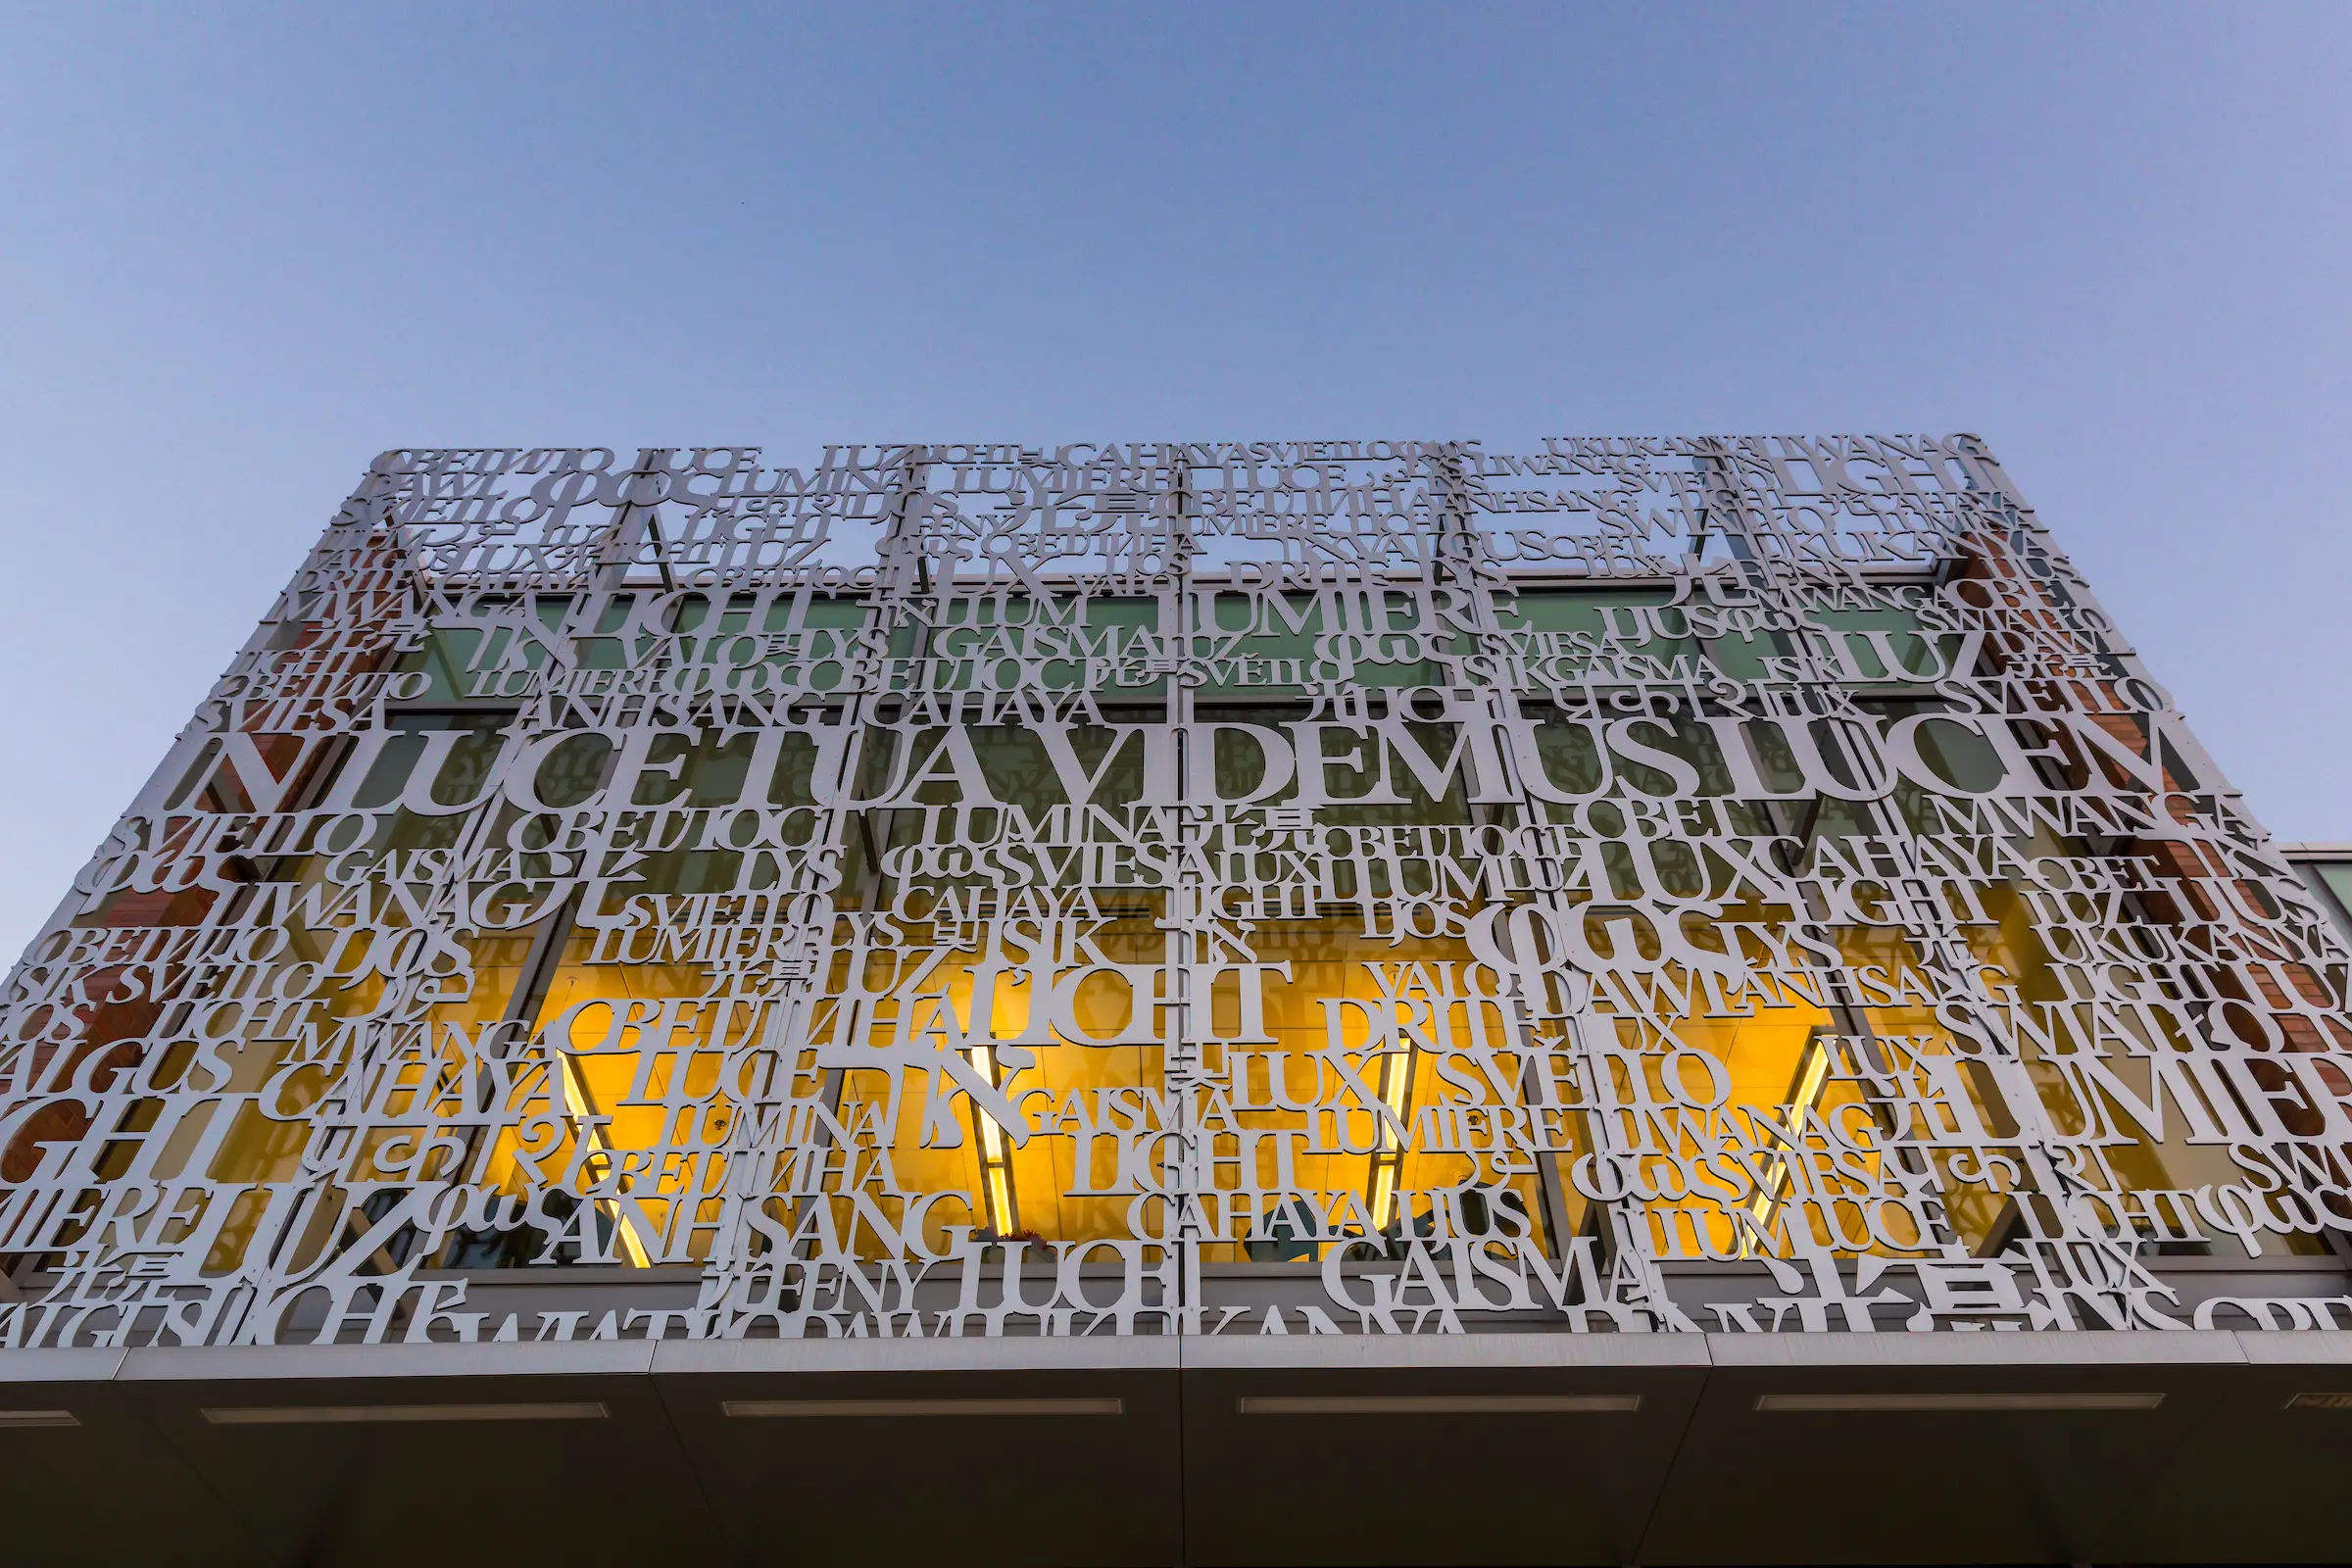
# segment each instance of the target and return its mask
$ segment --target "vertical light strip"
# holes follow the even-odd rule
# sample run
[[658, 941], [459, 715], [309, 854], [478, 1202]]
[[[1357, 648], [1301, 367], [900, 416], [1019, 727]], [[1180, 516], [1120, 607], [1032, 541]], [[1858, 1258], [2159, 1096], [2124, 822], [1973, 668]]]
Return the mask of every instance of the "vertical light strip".
[[[578, 1135], [586, 1139], [595, 1154], [602, 1155], [611, 1169], [613, 1161], [612, 1147], [598, 1121], [594, 1099], [576, 1057], [557, 1045], [550, 1046], [562, 1065], [561, 1081], [564, 1088], [566, 1115], [571, 1119]], [[621, 1249], [633, 1266], [644, 1268], [652, 1266], [652, 1252], [640, 1235], [633, 1214], [619, 1202], [608, 1200], [598, 1205], [612, 1219]]]
[[[1832, 1058], [1817, 1025], [1805, 1042], [1788, 1102], [1789, 1139], [1794, 1140], [1785, 1151], [1781, 1159], [1759, 1185], [1759, 1191], [1749, 1206], [1759, 1228], [1769, 1232], [1784, 1190], [1788, 1185], [1789, 1165], [1800, 1156], [1804, 1127], [1826, 1086]], [[1752, 1253], [1752, 1243], [1743, 1237], [1741, 1254]]]
[[[1371, 1202], [1374, 1227], [1385, 1230], [1390, 1223], [1400, 1179], [1403, 1151], [1384, 1117], [1377, 1121]], [[1403, 1053], [1382, 1053], [1380, 1100], [1400, 1120], [1404, 1117], [1409, 1092], [1412, 1054], [1410, 1047]]]
[[[1003, 1131], [995, 1119], [974, 1102], [972, 1111], [980, 1145], [989, 1224], [1000, 1237], [1010, 1237], [1018, 1223], [1013, 1204], [1009, 1161]], [[985, 1045], [970, 1048], [966, 1055], [974, 1068], [992, 1087], [998, 1083], [993, 1048]]]

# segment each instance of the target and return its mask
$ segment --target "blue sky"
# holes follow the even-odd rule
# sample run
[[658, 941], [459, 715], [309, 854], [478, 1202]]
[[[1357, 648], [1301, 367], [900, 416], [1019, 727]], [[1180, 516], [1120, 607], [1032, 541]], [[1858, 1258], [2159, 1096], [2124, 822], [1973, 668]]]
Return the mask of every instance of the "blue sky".
[[2352, 7], [1257, 5], [721, 8], [0, 5], [0, 457], [15, 590], [0, 684], [0, 949], [28, 939], [373, 452], [399, 444], [758, 443], [804, 454], [828, 441], [1379, 435], [1526, 440], [1546, 433], [1975, 430], [1988, 437], [2267, 824], [2286, 838], [2352, 839], [2346, 727], [2352, 648]]

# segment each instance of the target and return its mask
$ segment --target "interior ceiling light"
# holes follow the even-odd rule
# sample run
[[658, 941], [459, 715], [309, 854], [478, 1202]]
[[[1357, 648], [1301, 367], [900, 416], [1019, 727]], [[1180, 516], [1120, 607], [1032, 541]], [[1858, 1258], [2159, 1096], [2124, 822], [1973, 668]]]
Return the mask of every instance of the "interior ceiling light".
[[1123, 1414], [1123, 1400], [1117, 1397], [1040, 1397], [1026, 1398], [950, 1397], [946, 1398], [783, 1399], [723, 1400], [722, 1409], [728, 1417], [758, 1418], [989, 1416], [1117, 1416]]
[[0, 1429], [20, 1429], [76, 1427], [80, 1425], [78, 1419], [70, 1411], [62, 1409], [0, 1409]]
[[1501, 1395], [1244, 1396], [1238, 1400], [1238, 1412], [1247, 1415], [1630, 1413], [1639, 1409], [1642, 1398], [1639, 1394], [1614, 1395]]
[[1960, 1412], [1983, 1411], [2138, 1410], [2156, 1409], [2166, 1396], [2161, 1393], [2066, 1392], [2060, 1393], [1766, 1394], [1755, 1401], [1756, 1410], [1776, 1412]]
[[502, 1403], [205, 1407], [200, 1411], [207, 1422], [218, 1426], [526, 1421], [605, 1419], [610, 1413], [602, 1402], [510, 1402]]

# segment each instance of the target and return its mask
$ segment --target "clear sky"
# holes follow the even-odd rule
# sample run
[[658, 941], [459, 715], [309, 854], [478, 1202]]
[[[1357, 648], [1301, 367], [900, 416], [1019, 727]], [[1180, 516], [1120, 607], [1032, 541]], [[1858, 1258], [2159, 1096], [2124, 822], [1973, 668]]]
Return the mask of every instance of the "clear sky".
[[374, 452], [397, 445], [756, 444], [807, 455], [827, 441], [1280, 437], [1974, 430], [1988, 438], [2269, 826], [2287, 838], [2352, 840], [2346, 722], [2352, 680], [2352, 6], [1298, 5], [537, 8], [0, 5], [0, 462], [14, 596], [0, 627], [0, 951], [28, 939]]

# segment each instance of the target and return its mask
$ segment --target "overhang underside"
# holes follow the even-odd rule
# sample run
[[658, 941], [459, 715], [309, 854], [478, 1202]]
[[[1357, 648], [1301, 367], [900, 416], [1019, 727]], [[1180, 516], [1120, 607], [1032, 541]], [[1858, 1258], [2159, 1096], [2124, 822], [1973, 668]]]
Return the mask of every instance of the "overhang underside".
[[2151, 1335], [1486, 1335], [1411, 1338], [700, 1342], [17, 1351], [0, 1356], [0, 1477], [12, 1562], [309, 1564], [941, 1561], [1095, 1564], [2059, 1562], [2340, 1561], [2352, 1552], [2340, 1490], [2352, 1444], [2352, 1332]]

